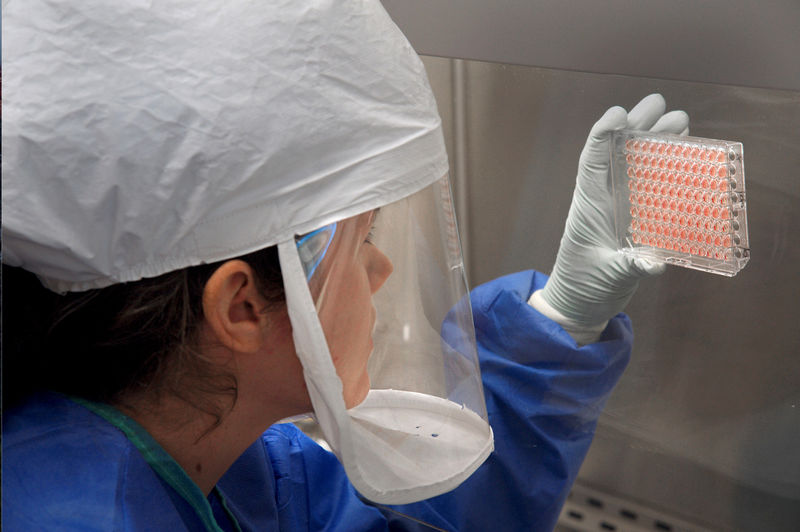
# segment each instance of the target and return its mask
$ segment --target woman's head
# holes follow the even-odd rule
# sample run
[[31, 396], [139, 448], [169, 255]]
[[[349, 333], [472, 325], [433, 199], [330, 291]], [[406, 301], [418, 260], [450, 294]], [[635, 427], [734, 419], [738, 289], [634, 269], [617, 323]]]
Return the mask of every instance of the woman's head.
[[[91, 0], [82, 9], [66, 4], [4, 4], [3, 208], [3, 261], [35, 273], [46, 286], [61, 293], [91, 291], [112, 298], [115, 312], [101, 312], [105, 329], [119, 330], [108, 316], [127, 316], [122, 322], [151, 327], [170, 345], [186, 340], [171, 327], [161, 331], [163, 316], [147, 322], [140, 307], [171, 295], [181, 301], [184, 271], [209, 271], [203, 264], [220, 264], [268, 247], [293, 244], [296, 236], [368, 212], [420, 190], [446, 174], [447, 164], [439, 116], [421, 61], [378, 2], [318, 2], [314, 6], [237, 1], [180, 8], [181, 1], [144, 5], [104, 0]], [[326, 317], [338, 345], [367, 339], [356, 327], [371, 329], [370, 322], [343, 321], [341, 310]], [[67, 24], [80, 30], [31, 39], [51, 24]], [[331, 284], [329, 296], [354, 305], [358, 299], [342, 297], [357, 291]], [[151, 346], [147, 333], [123, 334], [124, 339]], [[154, 314], [173, 313], [173, 299]], [[130, 311], [119, 300], [138, 301]], [[101, 344], [120, 343], [113, 335]], [[47, 76], [30, 76], [29, 72], [48, 72]], [[148, 366], [147, 375], [162, 371]]]
[[[286, 312], [284, 288], [275, 246], [234, 259], [183, 269], [152, 278], [64, 296], [46, 296], [51, 312], [36, 359], [39, 386], [108, 403], [129, 404], [132, 398], [156, 401], [165, 396], [176, 397], [218, 418], [236, 403], [239, 387], [235, 364], [229, 363], [237, 350], [254, 349], [291, 367], [287, 372], [274, 359], [260, 366], [295, 379], [282, 395], [289, 416], [311, 410], [297, 359], [286, 354], [293, 350], [292, 331]], [[392, 272], [391, 262], [369, 239], [376, 214], [375, 210], [338, 222], [339, 230], [310, 285], [318, 304], [320, 320], [338, 376], [342, 381], [346, 405], [351, 408], [362, 401], [370, 387], [366, 366], [372, 347], [372, 330], [376, 320], [371, 298]], [[252, 312], [252, 332], [258, 336], [255, 342], [243, 334], [248, 312]], [[210, 357], [212, 350], [221, 348], [231, 355]], [[27, 293], [18, 297], [32, 297], [31, 290], [42, 290], [29, 283]], [[39, 295], [38, 311], [48, 308]], [[261, 380], [269, 387], [267, 374]]]

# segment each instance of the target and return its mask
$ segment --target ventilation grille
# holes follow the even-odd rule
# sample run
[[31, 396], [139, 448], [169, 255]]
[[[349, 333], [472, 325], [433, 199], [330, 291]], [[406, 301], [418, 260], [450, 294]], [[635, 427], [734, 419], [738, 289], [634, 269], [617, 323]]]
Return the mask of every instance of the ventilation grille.
[[712, 532], [712, 529], [698, 525], [646, 506], [606, 494], [598, 490], [576, 483], [573, 488], [561, 512], [555, 532]]

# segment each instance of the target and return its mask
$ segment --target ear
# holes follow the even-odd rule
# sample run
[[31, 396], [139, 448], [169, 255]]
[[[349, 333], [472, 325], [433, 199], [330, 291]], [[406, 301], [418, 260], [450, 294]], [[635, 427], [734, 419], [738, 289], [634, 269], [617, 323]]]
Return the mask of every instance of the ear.
[[236, 352], [254, 352], [262, 346], [265, 340], [269, 313], [263, 312], [266, 302], [259, 292], [255, 282], [255, 273], [248, 263], [240, 260], [231, 260], [222, 264], [211, 276], [204, 287], [202, 303], [205, 320], [219, 343]]

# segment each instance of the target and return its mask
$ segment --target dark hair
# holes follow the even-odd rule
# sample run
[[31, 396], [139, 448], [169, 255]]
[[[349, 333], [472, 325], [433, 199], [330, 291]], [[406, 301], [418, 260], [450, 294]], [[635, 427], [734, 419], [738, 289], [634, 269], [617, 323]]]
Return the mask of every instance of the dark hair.
[[[223, 261], [176, 270], [156, 277], [94, 290], [60, 296], [45, 289], [34, 276], [20, 269], [3, 266], [3, 338], [4, 344], [3, 397], [6, 404], [16, 402], [32, 391], [44, 389], [113, 404], [125, 404], [125, 397], [132, 393], [171, 394], [214, 416], [218, 424], [223, 414], [220, 399], [227, 396], [230, 409], [237, 399], [237, 382], [233, 375], [222, 372], [203, 357], [197, 346], [197, 334], [203, 317], [202, 296], [206, 282]], [[276, 310], [285, 300], [277, 250], [274, 246], [238, 258], [247, 262], [255, 270], [257, 286], [268, 303], [266, 310]]]

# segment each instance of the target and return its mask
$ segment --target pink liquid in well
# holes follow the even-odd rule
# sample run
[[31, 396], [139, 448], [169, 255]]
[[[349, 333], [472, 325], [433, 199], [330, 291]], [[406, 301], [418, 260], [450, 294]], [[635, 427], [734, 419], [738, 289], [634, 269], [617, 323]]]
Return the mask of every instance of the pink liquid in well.
[[633, 244], [718, 260], [730, 260], [732, 239], [728, 190], [730, 185], [726, 151], [717, 148], [672, 142], [650, 141], [629, 139], [625, 142], [626, 174], [629, 178], [631, 222], [629, 228]]

